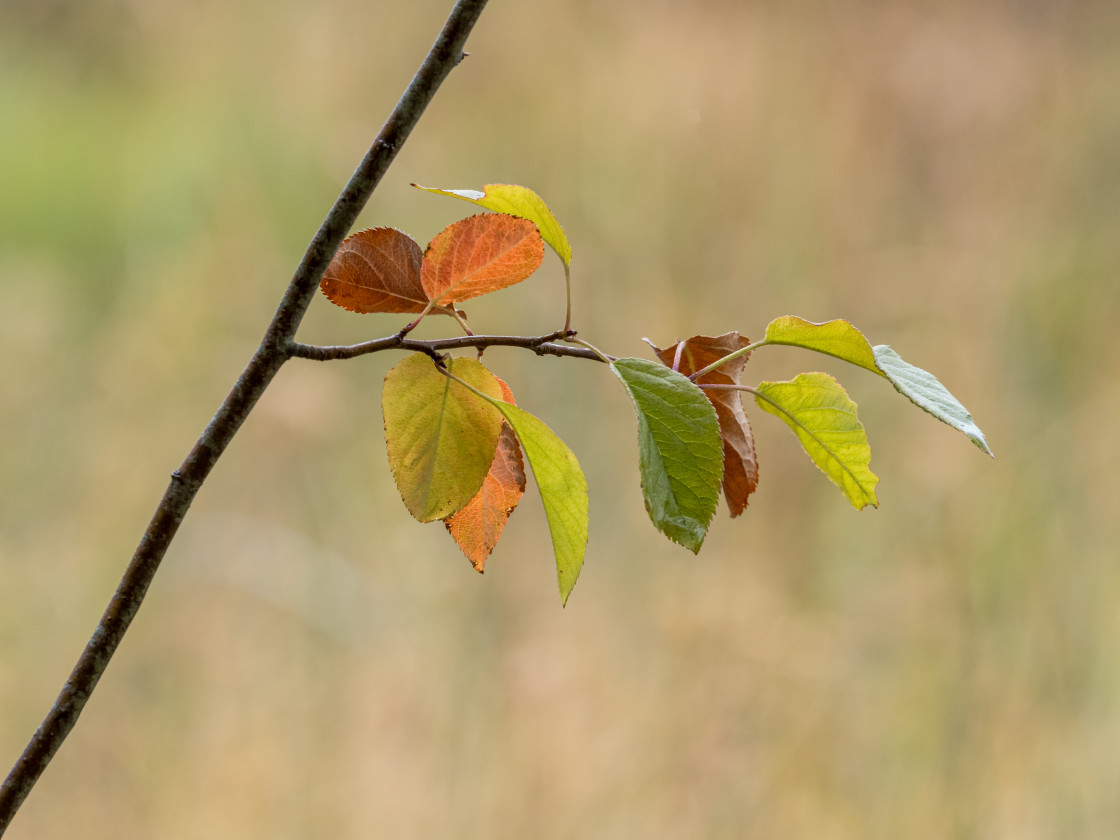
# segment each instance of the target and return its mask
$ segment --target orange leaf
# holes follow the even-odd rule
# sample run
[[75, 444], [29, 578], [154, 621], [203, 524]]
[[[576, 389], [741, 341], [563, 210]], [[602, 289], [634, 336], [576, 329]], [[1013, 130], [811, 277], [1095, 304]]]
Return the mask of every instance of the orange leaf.
[[405, 313], [422, 312], [429, 300], [421, 283], [420, 274], [423, 254], [417, 243], [401, 231], [386, 226], [362, 231], [352, 235], [343, 241], [323, 276], [320, 286], [327, 298], [340, 307], [358, 313]]
[[[758, 481], [758, 466], [750, 424], [743, 408], [740, 391], [704, 390], [716, 410], [724, 451], [724, 468], [723, 489], [732, 518], [740, 515], [747, 506], [749, 496], [756, 489]], [[675, 344], [664, 350], [654, 347], [659, 359], [672, 368], [679, 352], [678, 373], [688, 376], [731, 353], [747, 346], [750, 342], [735, 331], [716, 337], [696, 336]], [[738, 385], [749, 354], [724, 365], [701, 377], [697, 384]]]
[[[504, 422], [498, 441], [498, 446], [490, 469], [478, 494], [463, 509], [443, 520], [449, 533], [478, 572], [483, 572], [486, 561], [496, 545], [507, 521], [523, 495], [526, 485], [526, 479], [521, 451], [516, 436], [508, 424]], [[497, 377], [505, 403], [516, 404], [507, 384]]]
[[531, 275], [543, 261], [544, 244], [536, 225], [528, 220], [500, 214], [480, 214], [457, 222], [447, 227], [431, 241], [423, 258], [421, 281], [425, 292], [430, 299], [445, 305], [455, 303], [502, 289], [522, 281]]

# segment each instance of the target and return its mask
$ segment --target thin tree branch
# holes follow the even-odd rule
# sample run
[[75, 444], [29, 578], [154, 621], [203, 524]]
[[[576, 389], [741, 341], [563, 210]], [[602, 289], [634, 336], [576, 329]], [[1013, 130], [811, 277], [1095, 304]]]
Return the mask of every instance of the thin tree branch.
[[458, 0], [427, 56], [311, 242], [287, 288], [259, 346], [237, 382], [180, 467], [176, 471], [105, 612], [50, 711], [0, 787], [0, 836], [6, 831], [14, 815], [72, 729], [139, 608], [162, 559], [198, 490], [280, 367], [293, 355], [294, 336], [330, 260], [444, 79], [463, 57], [466, 40], [486, 4], [486, 0]]
[[294, 343], [290, 346], [290, 356], [318, 361], [344, 360], [386, 350], [396, 349], [423, 352], [434, 357], [441, 351], [469, 348], [483, 348], [495, 346], [509, 346], [532, 350], [538, 354], [588, 359], [598, 361], [603, 360], [590, 350], [580, 347], [572, 347], [555, 343], [568, 337], [570, 333], [557, 331], [550, 334], [533, 337], [498, 335], [472, 335], [430, 340], [412, 339], [400, 334], [352, 345], [340, 346], [323, 346]]

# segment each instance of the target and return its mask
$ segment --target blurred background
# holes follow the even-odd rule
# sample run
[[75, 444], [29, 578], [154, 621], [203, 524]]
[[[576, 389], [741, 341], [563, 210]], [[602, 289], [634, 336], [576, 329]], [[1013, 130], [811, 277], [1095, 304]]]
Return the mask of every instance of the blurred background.
[[[472, 208], [411, 190], [409, 181], [451, 188], [512, 181], [536, 188], [563, 223], [574, 248], [575, 326], [608, 353], [649, 356], [643, 343], [735, 329], [757, 338], [772, 316], [843, 317], [938, 376], [971, 410], [998, 456], [994, 462], [862, 370], [794, 349], [765, 349], [746, 368], [749, 382], [823, 368], [842, 378], [869, 429], [881, 507], [858, 514], [806, 459], [784, 425], [753, 410], [763, 480], [746, 514], [732, 523], [723, 507], [698, 558], [663, 539], [648, 522], [639, 493], [634, 421], [622, 391], [602, 366], [495, 348], [486, 361], [579, 454], [591, 484], [591, 543], [580, 583], [562, 611], [541, 504], [530, 490], [480, 577], [439, 526], [415, 523], [398, 500], [384, 454], [378, 389], [394, 353], [327, 365], [294, 360], [281, 373], [199, 496], [133, 628], [79, 724], [10, 829], [11, 839], [83, 838], [1111, 838], [1120, 834], [1120, 536], [1115, 479], [1120, 461], [1120, 6], [1113, 2], [577, 2], [490, 4], [467, 46], [472, 55], [451, 75], [364, 214], [361, 225], [397, 225], [422, 243]], [[91, 631], [169, 478], [251, 354], [307, 242], [426, 52], [451, 5], [445, 0], [403, 3], [116, 0], [2, 0], [0, 51], [0, 757], [5, 773], [50, 704]], [[563, 322], [562, 270], [551, 255], [533, 281], [468, 306], [476, 331], [540, 334]], [[317, 299], [299, 333], [305, 342], [345, 343], [394, 333], [400, 319], [346, 313]]]

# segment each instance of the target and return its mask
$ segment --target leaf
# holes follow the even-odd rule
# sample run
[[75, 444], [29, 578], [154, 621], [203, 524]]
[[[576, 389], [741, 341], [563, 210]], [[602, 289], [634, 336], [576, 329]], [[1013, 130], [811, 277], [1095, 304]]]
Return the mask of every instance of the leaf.
[[[526, 477], [520, 448], [516, 437], [508, 423], [503, 422], [494, 458], [480, 490], [463, 509], [444, 520], [449, 533], [477, 571], [483, 572], [486, 561], [496, 545], [507, 521], [523, 495], [526, 485]], [[514, 405], [514, 398], [507, 384], [499, 378], [495, 377], [500, 385], [504, 401]]]
[[[741, 392], [730, 390], [704, 390], [703, 392], [715, 408], [723, 445], [723, 491], [732, 517], [738, 517], [747, 507], [749, 495], [755, 491], [758, 483], [758, 465], [752, 431], [741, 402]], [[653, 347], [663, 364], [672, 367], [680, 349], [678, 372], [687, 377], [729, 354], [749, 345], [749, 340], [733, 331], [717, 337], [695, 336], [663, 350]], [[742, 372], [750, 353], [723, 365], [696, 380], [697, 384], [739, 385]]]
[[570, 265], [572, 257], [570, 245], [560, 224], [544, 202], [534, 191], [518, 185], [492, 184], [484, 186], [482, 191], [467, 189], [451, 190], [425, 187], [415, 184], [411, 186], [430, 193], [449, 196], [470, 202], [489, 210], [530, 220], [536, 224], [544, 241], [550, 245], [566, 266]]
[[424, 256], [421, 271], [421, 281], [426, 294], [440, 304], [452, 304], [508, 287], [527, 279], [539, 266], [543, 258], [543, 243], [536, 225], [527, 220], [504, 215], [480, 214], [452, 224], [432, 239]]
[[817, 324], [795, 316], [784, 316], [774, 320], [767, 326], [765, 341], [770, 344], [781, 344], [800, 347], [829, 355], [862, 367], [879, 375], [884, 375], [877, 365], [871, 346], [861, 332], [848, 321], [839, 319]]
[[[391, 470], [406, 507], [417, 520], [427, 522], [449, 516], [466, 506], [480, 489], [493, 461], [502, 424], [502, 416], [485, 400], [437, 370], [429, 357], [418, 352], [408, 357], [389, 372], [385, 380], [382, 396], [388, 454]], [[500, 399], [502, 392], [497, 379], [480, 363], [471, 359], [451, 359], [447, 364], [450, 371], [489, 398]]]
[[347, 310], [360, 313], [404, 313], [421, 312], [430, 301], [421, 284], [422, 251], [417, 243], [401, 231], [387, 226], [365, 230], [352, 235], [343, 241], [322, 278], [319, 288], [330, 301]]
[[967, 410], [932, 374], [902, 360], [894, 350], [886, 345], [877, 345], [873, 351], [876, 362], [884, 374], [897, 390], [926, 412], [966, 435], [977, 447], [990, 456], [994, 457], [984, 435]]
[[639, 460], [644, 500], [652, 522], [668, 537], [695, 552], [699, 552], [717, 504], [723, 469], [722, 447], [715, 409], [701, 390], [686, 377], [658, 363], [638, 358], [624, 358], [612, 362], [611, 367], [625, 386], [636, 411], [639, 427]]
[[518, 438], [536, 480], [549, 526], [557, 568], [558, 580], [562, 603], [565, 604], [580, 574], [585, 554], [588, 535], [588, 502], [586, 481], [575, 454], [538, 418], [518, 407], [480, 393], [500, 411]]
[[588, 535], [588, 501], [586, 480], [574, 454], [542, 421], [518, 407], [502, 403], [497, 406], [518, 437], [536, 481], [548, 522], [555, 556], [560, 594], [565, 605], [580, 573], [585, 555]]
[[870, 450], [865, 431], [857, 416], [857, 406], [833, 377], [819, 373], [802, 373], [789, 382], [761, 382], [756, 389], [756, 402], [764, 410], [779, 417], [789, 425], [812, 460], [840, 489], [857, 510], [869, 505], [879, 506], [874, 491], [879, 478], [869, 470]]

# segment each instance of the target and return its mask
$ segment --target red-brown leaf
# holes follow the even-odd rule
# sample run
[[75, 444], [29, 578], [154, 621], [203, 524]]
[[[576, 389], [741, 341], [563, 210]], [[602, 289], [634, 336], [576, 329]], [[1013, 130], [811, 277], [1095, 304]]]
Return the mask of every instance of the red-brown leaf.
[[[523, 495], [526, 485], [526, 479], [521, 451], [516, 437], [508, 423], [504, 423], [499, 437], [497, 449], [490, 469], [479, 492], [464, 508], [443, 520], [450, 534], [477, 571], [483, 572], [486, 561], [496, 545], [507, 521]], [[505, 402], [516, 404], [507, 384], [498, 377]]]
[[353, 234], [342, 243], [324, 275], [320, 285], [322, 292], [335, 304], [350, 311], [362, 313], [407, 313], [420, 312], [429, 304], [420, 277], [423, 254], [418, 244], [403, 232], [388, 227], [378, 227]]
[[[758, 466], [751, 427], [741, 403], [741, 392], [730, 390], [704, 390], [716, 410], [724, 451], [724, 468], [723, 489], [732, 518], [740, 515], [747, 506], [749, 496], [756, 489], [758, 481]], [[696, 336], [675, 344], [663, 350], [654, 347], [661, 361], [671, 368], [680, 351], [678, 373], [688, 376], [727, 355], [748, 345], [750, 341], [734, 331], [717, 337]], [[732, 361], [701, 377], [697, 384], [738, 385], [749, 354]]]
[[524, 280], [538, 268], [543, 258], [544, 244], [536, 225], [529, 220], [501, 214], [480, 214], [452, 224], [433, 239], [423, 257], [421, 280], [426, 295], [441, 304], [452, 304], [508, 287]]

